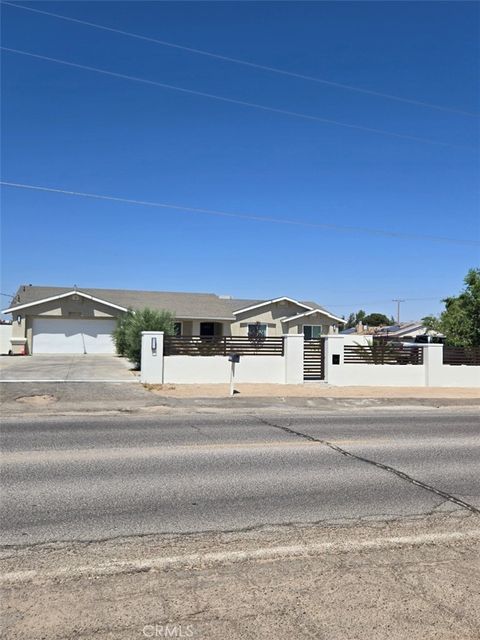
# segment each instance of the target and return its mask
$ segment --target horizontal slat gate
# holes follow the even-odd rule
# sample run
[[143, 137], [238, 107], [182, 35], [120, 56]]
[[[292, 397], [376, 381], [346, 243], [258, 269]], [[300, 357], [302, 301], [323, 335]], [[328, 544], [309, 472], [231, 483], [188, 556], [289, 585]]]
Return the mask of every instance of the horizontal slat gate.
[[324, 380], [324, 356], [325, 338], [313, 340], [305, 340], [304, 345], [304, 380]]

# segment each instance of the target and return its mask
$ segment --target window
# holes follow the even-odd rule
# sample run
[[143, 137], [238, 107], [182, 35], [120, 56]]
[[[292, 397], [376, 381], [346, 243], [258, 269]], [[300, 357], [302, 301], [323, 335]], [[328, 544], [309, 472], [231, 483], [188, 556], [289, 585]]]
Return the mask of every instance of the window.
[[175, 322], [174, 325], [174, 336], [178, 337], [182, 335], [182, 323], [180, 322]]
[[267, 333], [267, 324], [256, 323], [254, 324], [248, 324], [248, 337], [253, 338], [262, 337], [266, 337]]
[[305, 340], [312, 340], [320, 338], [322, 333], [322, 326], [320, 325], [304, 325], [303, 327], [303, 331]]

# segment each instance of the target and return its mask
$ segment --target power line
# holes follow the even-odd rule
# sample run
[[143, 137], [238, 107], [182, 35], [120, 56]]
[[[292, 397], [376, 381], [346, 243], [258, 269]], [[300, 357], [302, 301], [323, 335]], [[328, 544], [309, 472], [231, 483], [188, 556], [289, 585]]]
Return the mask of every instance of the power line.
[[[360, 308], [373, 305], [391, 303], [393, 299], [385, 299], [381, 300], [378, 300], [366, 302], [366, 301], [359, 302], [339, 305], [335, 304], [325, 303], [325, 306], [329, 308]], [[441, 301], [447, 296], [438, 296], [436, 297], [414, 298], [407, 298], [401, 300], [407, 302], [416, 301]]]
[[25, 6], [15, 4], [4, 0], [2, 4], [24, 10], [57, 18], [63, 20], [126, 36], [172, 48], [224, 61], [294, 78], [310, 81], [332, 87], [396, 101], [417, 106], [459, 114], [472, 117], [479, 117], [480, 114], [459, 109], [403, 97], [329, 80], [257, 63], [183, 45], [107, 26]]
[[182, 211], [190, 213], [245, 220], [328, 230], [346, 233], [360, 233], [402, 239], [428, 241], [461, 245], [470, 245], [479, 246], [480, 242], [472, 240], [449, 238], [445, 237], [403, 233], [375, 228], [369, 228], [322, 223], [317, 223], [299, 220], [287, 219], [236, 212], [231, 212], [166, 203], [146, 201], [115, 196], [67, 190], [45, 186], [11, 182], [0, 180], [0, 185], [16, 188], [61, 194], [94, 199], [104, 201], [109, 201], [141, 206]]
[[323, 123], [392, 137], [448, 147], [471, 150], [476, 150], [476, 148], [464, 145], [458, 145], [426, 138], [358, 125], [287, 110], [277, 108], [203, 92], [147, 79], [80, 64], [12, 48], [2, 46], [0, 49], [12, 53], [26, 56], [97, 73], [117, 78], [124, 79], [179, 92], [186, 94], [198, 96], [274, 113]]
[[15, 296], [15, 294], [8, 294], [1, 292], [0, 291], [0, 295], [5, 297], [14, 298]]

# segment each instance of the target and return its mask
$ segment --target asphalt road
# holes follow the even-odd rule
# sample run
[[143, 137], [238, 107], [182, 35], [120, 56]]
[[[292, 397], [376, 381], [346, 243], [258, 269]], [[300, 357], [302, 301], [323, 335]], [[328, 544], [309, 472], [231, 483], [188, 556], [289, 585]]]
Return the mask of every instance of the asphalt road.
[[2, 538], [5, 545], [65, 540], [93, 540], [127, 535], [172, 532], [227, 531], [274, 524], [354, 521], [364, 518], [382, 519], [448, 511], [471, 512], [480, 509], [480, 425], [473, 411], [441, 409], [436, 412], [407, 408], [397, 411], [292, 414], [233, 415], [226, 411], [179, 416], [57, 417], [4, 419], [2, 429]]

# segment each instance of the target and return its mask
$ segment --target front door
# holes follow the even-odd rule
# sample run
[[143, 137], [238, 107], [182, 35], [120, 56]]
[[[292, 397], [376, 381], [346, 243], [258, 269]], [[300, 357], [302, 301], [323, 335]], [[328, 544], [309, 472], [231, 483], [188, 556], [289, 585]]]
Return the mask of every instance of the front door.
[[[200, 322], [200, 336], [203, 338], [210, 338], [214, 336], [222, 335], [221, 328], [222, 325], [218, 322]], [[219, 331], [220, 328], [220, 333]]]

